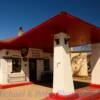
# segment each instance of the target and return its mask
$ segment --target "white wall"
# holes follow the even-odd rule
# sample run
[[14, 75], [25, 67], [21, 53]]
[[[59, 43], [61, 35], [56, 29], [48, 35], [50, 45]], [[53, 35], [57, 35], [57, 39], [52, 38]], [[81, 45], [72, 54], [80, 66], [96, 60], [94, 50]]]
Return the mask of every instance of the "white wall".
[[[17, 58], [15, 57], [20, 58], [21, 58], [21, 54], [19, 50], [13, 50], [9, 49], [11, 50], [5, 49], [0, 51], [0, 58], [1, 56], [0, 60], [1, 64], [0, 67], [1, 65], [0, 76], [1, 76], [0, 79], [1, 77], [0, 82], [1, 84], [5, 84], [10, 83], [19, 82], [26, 81], [25, 78], [25, 70], [24, 69], [26, 68], [23, 68], [25, 66], [22, 66], [22, 69], [21, 72], [17, 73], [11, 73], [12, 71], [12, 59], [10, 59], [10, 57]], [[22, 60], [22, 65], [24, 65], [23, 62]], [[27, 68], [26, 70], [28, 71]], [[8, 51], [8, 55], [7, 53]]]
[[92, 84], [96, 84], [100, 85], [100, 44], [93, 44], [92, 47], [92, 56], [91, 63], [93, 67], [92, 76], [91, 84], [92, 82]]
[[[21, 54], [19, 50], [15, 50], [7, 49], [2, 49], [4, 50], [0, 50], [0, 57], [21, 57]], [[5, 53], [8, 52], [8, 55]]]
[[1, 83], [6, 84], [8, 83], [8, 75], [10, 71], [11, 70], [7, 67], [9, 66], [7, 60], [6, 59], [2, 59], [1, 57], [0, 62], [0, 84], [3, 84]]
[[[0, 70], [1, 68], [0, 73], [1, 78], [0, 76], [0, 82], [1, 84], [8, 83], [20, 82], [25, 81], [29, 81], [29, 58], [35, 58], [39, 59], [37, 61], [37, 80], [40, 80], [40, 78], [44, 68], [43, 58], [49, 58], [50, 60], [50, 68], [51, 72], [53, 68], [52, 58], [50, 53], [44, 53], [41, 49], [29, 48], [29, 52], [27, 56], [27, 61], [23, 61], [23, 57], [22, 59], [20, 50], [16, 50], [6, 49], [0, 50], [0, 58], [1, 56], [0, 61], [1, 65], [0, 63]], [[17, 58], [15, 57], [20, 58], [21, 58], [21, 68], [22, 66], [21, 72], [17, 73], [11, 73], [12, 71], [12, 60], [10, 59], [5, 59], [5, 58], [9, 57], [8, 58], [12, 57]], [[7, 53], [8, 51], [8, 55]], [[42, 59], [40, 59], [41, 57]]]

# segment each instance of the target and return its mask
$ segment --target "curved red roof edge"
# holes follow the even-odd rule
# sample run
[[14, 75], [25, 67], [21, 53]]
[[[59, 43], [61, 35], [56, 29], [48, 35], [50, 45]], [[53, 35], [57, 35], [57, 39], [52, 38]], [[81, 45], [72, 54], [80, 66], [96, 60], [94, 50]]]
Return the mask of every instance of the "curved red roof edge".
[[70, 43], [69, 41], [70, 45], [71, 46], [75, 46], [82, 45], [90, 43], [95, 43], [100, 42], [100, 28], [96, 27], [96, 26], [89, 23], [69, 14], [65, 12], [62, 12], [57, 15], [53, 17], [39, 25], [33, 28], [26, 32], [25, 33], [25, 34], [19, 37], [17, 37], [11, 41], [3, 43], [4, 42], [0, 42], [1, 45], [0, 46], [0, 48], [4, 48], [17, 49], [24, 47], [31, 47], [44, 49], [46, 51], [51, 51], [51, 50], [53, 46], [53, 35], [59, 32], [64, 32], [70, 35], [71, 36]]

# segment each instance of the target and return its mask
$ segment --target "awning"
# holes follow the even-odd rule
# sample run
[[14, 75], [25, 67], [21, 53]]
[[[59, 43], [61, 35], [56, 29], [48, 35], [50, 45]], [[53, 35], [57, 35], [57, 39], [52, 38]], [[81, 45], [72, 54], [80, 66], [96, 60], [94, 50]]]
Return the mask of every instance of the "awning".
[[19, 37], [17, 37], [11, 41], [7, 42], [4, 42], [1, 46], [1, 41], [0, 44], [0, 48], [6, 48], [15, 49], [19, 49], [23, 47], [35, 48], [39, 48], [45, 50], [43, 51], [51, 52], [53, 49], [53, 38], [54, 34], [56, 34], [60, 32], [65, 32], [65, 33], [70, 35], [71, 39], [70, 39], [69, 43], [72, 48], [72, 46], [76, 46], [92, 43], [96, 43], [100, 42], [100, 29], [95, 26], [84, 21], [76, 17], [64, 12], [62, 12], [48, 20], [41, 24], [33, 28], [26, 32], [25, 33], [25, 34]]

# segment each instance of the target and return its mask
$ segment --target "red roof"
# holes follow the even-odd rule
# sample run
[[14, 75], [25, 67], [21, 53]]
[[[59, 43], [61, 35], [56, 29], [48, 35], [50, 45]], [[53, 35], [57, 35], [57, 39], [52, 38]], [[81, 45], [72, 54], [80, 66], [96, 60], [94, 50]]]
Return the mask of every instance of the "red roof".
[[11, 41], [7, 42], [3, 43], [5, 42], [0, 42], [0, 48], [4, 48], [19, 49], [23, 47], [42, 48], [40, 49], [42, 49], [49, 52], [50, 51], [52, 51], [53, 45], [53, 38], [54, 34], [58, 33], [59, 32], [65, 32], [70, 35], [71, 38], [69, 43], [71, 47], [72, 46], [75, 46], [82, 45], [90, 43], [95, 43], [100, 42], [100, 28], [97, 28], [97, 27], [82, 20], [76, 17], [64, 12], [62, 12], [48, 20], [41, 24], [33, 28], [28, 31], [23, 35], [19, 37], [17, 37]]
[[15, 39], [17, 37], [10, 37], [12, 38], [8, 38], [1, 40], [0, 41], [1, 42], [9, 42]]

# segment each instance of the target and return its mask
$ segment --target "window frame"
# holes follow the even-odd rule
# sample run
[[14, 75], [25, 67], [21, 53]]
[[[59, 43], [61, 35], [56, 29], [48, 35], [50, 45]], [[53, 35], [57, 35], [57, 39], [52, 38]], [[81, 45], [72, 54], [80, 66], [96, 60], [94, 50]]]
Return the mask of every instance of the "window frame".
[[[12, 58], [12, 72], [10, 73], [20, 73], [22, 68], [21, 67], [21, 58]], [[19, 61], [19, 62], [18, 63], [18, 61]], [[15, 62], [15, 63], [14, 64], [14, 62]], [[18, 68], [20, 69], [17, 69]]]
[[[44, 66], [44, 71], [50, 71], [50, 60], [48, 58], [43, 60]], [[46, 63], [46, 61], [47, 61], [47, 62]]]

